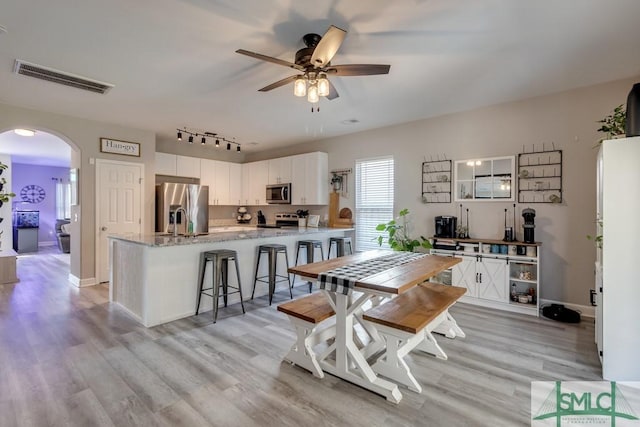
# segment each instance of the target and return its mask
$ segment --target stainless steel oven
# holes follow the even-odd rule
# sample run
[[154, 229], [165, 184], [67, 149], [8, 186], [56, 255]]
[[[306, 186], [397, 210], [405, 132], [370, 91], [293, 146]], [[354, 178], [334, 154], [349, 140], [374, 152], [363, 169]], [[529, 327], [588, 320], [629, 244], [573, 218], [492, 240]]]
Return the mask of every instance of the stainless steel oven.
[[285, 184], [274, 184], [266, 186], [266, 202], [269, 204], [291, 204], [291, 183], [287, 183]]

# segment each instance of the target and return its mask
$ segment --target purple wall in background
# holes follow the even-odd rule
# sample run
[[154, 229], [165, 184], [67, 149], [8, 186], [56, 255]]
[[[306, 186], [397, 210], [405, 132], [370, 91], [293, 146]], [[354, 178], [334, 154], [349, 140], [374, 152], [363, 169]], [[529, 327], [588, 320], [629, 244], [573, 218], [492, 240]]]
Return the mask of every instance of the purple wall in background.
[[[61, 167], [33, 165], [13, 163], [12, 168], [12, 190], [17, 196], [12, 200], [13, 210], [39, 210], [40, 227], [38, 234], [40, 244], [47, 242], [56, 242], [55, 226], [56, 216], [56, 185], [57, 181], [52, 178], [61, 179], [61, 182], [69, 182], [69, 168]], [[28, 203], [23, 201], [20, 194], [21, 189], [26, 186], [31, 184], [41, 186], [46, 192], [44, 200], [40, 203]]]

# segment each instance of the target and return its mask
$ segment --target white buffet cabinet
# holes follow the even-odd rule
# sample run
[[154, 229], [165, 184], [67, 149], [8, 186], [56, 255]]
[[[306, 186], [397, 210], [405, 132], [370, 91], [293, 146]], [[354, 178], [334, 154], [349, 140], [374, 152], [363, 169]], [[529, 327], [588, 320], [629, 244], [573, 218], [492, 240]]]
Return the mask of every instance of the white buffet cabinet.
[[[441, 274], [433, 280], [466, 288], [468, 292], [459, 300], [467, 303], [515, 312], [538, 316], [539, 310], [540, 243], [528, 244], [517, 242], [506, 242], [488, 239], [444, 239], [434, 238], [435, 243], [445, 241], [461, 249], [431, 249], [431, 253], [446, 256], [455, 256], [463, 260], [445, 274]], [[508, 254], [508, 246], [519, 246], [529, 248], [529, 256]], [[517, 296], [525, 298], [532, 293], [531, 302], [520, 302], [511, 300], [513, 290]], [[492, 253], [490, 248], [507, 246], [507, 253]]]
[[[110, 284], [109, 291], [110, 301], [121, 306], [146, 327], [153, 326], [194, 315], [196, 310], [199, 258], [203, 251], [218, 249], [237, 250], [244, 301], [251, 298], [256, 260], [256, 247], [261, 244], [275, 243], [287, 245], [290, 265], [294, 264], [296, 241], [303, 239], [320, 239], [327, 254], [329, 237], [349, 236], [353, 229], [305, 228], [260, 229], [248, 228], [242, 230], [218, 232], [196, 237], [179, 237], [151, 235], [136, 235], [110, 236]], [[279, 282], [276, 287], [277, 295], [274, 302], [289, 300], [286, 282]], [[212, 298], [203, 296], [200, 311], [204, 317], [211, 317]], [[258, 282], [255, 297], [268, 295], [268, 283]], [[267, 259], [264, 254], [258, 275], [263, 276], [269, 272]], [[209, 263], [205, 277], [205, 284], [211, 284], [211, 264]], [[228, 301], [230, 305], [239, 302], [239, 294], [231, 294]], [[280, 256], [278, 260], [278, 274], [284, 270], [284, 257]], [[235, 285], [236, 280], [234, 269], [230, 266], [230, 284]], [[300, 251], [300, 263], [306, 262], [304, 251]]]
[[266, 196], [265, 185], [270, 184], [291, 183], [292, 205], [328, 205], [329, 184], [328, 155], [323, 152], [313, 152], [298, 155], [241, 164], [208, 159], [203, 159], [157, 152], [156, 159], [155, 174], [188, 177], [200, 179], [200, 184], [209, 186], [209, 205], [253, 205], [257, 206], [266, 205]]

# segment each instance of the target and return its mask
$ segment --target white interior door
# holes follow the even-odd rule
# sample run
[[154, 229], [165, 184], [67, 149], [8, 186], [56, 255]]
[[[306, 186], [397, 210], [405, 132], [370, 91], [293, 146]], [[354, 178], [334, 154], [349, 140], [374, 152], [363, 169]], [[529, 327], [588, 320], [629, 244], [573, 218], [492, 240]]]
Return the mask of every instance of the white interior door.
[[109, 281], [108, 234], [134, 233], [141, 233], [142, 227], [141, 213], [142, 209], [142, 180], [144, 165], [139, 163], [120, 162], [97, 159], [96, 164], [96, 225], [97, 229], [96, 236], [96, 277], [98, 282]]

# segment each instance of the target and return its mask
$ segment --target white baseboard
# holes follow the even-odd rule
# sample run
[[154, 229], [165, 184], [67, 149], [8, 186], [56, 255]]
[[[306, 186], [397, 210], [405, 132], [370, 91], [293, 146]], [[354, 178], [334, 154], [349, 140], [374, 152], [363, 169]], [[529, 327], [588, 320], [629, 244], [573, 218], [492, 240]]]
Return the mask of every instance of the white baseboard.
[[69, 282], [75, 286], [77, 287], [81, 287], [92, 286], [97, 284], [96, 277], [81, 279], [70, 273], [68, 277]]
[[45, 247], [57, 245], [57, 242], [55, 241], [39, 241], [38, 244], [39, 247]]
[[581, 313], [581, 316], [591, 318], [595, 318], [595, 306], [589, 306], [573, 304], [559, 301], [540, 299], [540, 305], [541, 307], [545, 305], [552, 304], [561, 304], [570, 309], [578, 311]]

